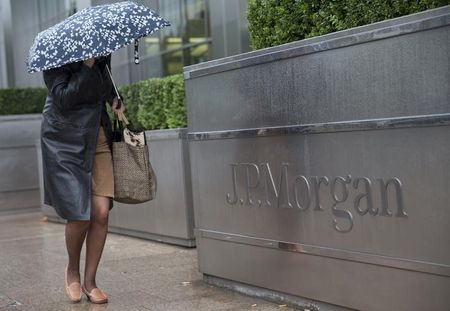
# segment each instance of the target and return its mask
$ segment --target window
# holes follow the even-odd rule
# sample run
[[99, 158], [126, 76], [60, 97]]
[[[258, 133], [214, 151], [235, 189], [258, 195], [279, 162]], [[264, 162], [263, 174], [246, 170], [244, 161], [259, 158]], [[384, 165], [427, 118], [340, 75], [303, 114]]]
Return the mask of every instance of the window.
[[149, 1], [139, 1], [156, 11], [170, 22], [171, 26], [140, 40], [140, 54], [143, 59], [160, 55], [163, 62], [163, 75], [169, 75], [181, 72], [184, 66], [193, 64], [210, 59], [210, 41], [206, 4], [206, 0], [161, 0], [157, 1], [153, 0], [152, 3], [143, 3]]

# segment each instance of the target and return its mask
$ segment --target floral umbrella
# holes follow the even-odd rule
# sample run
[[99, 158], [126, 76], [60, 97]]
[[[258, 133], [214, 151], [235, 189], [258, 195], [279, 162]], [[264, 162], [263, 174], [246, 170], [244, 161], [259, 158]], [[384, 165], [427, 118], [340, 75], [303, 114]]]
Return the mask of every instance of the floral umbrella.
[[135, 41], [135, 60], [137, 64], [137, 44], [139, 38], [149, 35], [155, 31], [171, 24], [152, 10], [146, 7], [130, 1], [125, 1], [112, 4], [102, 5], [87, 8], [80, 11], [61, 22], [39, 33], [35, 39], [26, 62], [29, 73], [58, 67], [70, 63], [84, 60], [93, 57], [104, 56]]

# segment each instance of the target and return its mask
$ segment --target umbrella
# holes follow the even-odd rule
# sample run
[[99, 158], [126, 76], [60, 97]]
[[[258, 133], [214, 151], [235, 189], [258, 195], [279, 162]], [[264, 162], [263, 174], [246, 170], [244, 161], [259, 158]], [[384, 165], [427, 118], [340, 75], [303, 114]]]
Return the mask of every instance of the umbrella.
[[59, 23], [39, 33], [30, 49], [29, 55], [26, 61], [28, 73], [59, 67], [66, 64], [83, 60], [93, 57], [104, 56], [135, 41], [135, 63], [137, 58], [137, 44], [139, 38], [149, 35], [157, 30], [170, 25], [171, 24], [149, 8], [130, 1], [96, 6], [84, 9], [71, 16]]

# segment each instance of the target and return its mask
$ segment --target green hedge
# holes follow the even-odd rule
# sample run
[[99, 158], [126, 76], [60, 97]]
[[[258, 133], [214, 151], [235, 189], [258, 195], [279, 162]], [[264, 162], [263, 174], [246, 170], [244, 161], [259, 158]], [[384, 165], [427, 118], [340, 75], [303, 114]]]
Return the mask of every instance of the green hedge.
[[182, 74], [160, 78], [154, 78], [142, 81], [129, 85], [120, 87], [119, 91], [123, 98], [124, 103], [127, 109], [126, 114], [127, 118], [131, 121], [134, 127], [141, 127], [147, 129], [161, 129], [186, 127], [187, 123], [184, 88], [184, 82]]
[[6, 89], [0, 89], [0, 115], [28, 114], [35, 113], [41, 113], [43, 109], [47, 92], [47, 88], [8, 88]]
[[139, 94], [140, 86], [141, 82], [136, 83], [120, 87], [119, 86], [119, 91], [123, 98], [124, 103], [127, 109], [125, 113], [127, 117], [132, 123], [133, 127], [139, 128], [144, 126], [138, 121], [137, 116], [139, 101]]
[[249, 21], [249, 29], [252, 47], [256, 49], [264, 48], [312, 37], [393, 18], [418, 12], [450, 4], [450, 0], [249, 0], [247, 16]]
[[[187, 123], [186, 111], [184, 95], [184, 82], [182, 74], [160, 78], [155, 78], [138, 82], [130, 85], [120, 87], [119, 89], [126, 107], [126, 116], [132, 122], [132, 126], [136, 128], [155, 129], [160, 129], [186, 127]], [[26, 88], [22, 89], [0, 89], [0, 115], [35, 113], [41, 113], [44, 105], [47, 92], [47, 88]], [[110, 117], [112, 111], [109, 109]]]

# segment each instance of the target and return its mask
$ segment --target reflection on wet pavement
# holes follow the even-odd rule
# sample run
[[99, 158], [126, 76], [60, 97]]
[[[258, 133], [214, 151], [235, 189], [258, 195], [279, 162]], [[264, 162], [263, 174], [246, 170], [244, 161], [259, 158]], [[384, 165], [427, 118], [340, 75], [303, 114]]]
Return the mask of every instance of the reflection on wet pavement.
[[[64, 240], [64, 225], [44, 222], [41, 213], [29, 213], [16, 215], [0, 215], [0, 311], [117, 311], [135, 311], [162, 310], [166, 311], [241, 310], [280, 310], [287, 311], [293, 309], [209, 285], [202, 281], [202, 274], [198, 272], [196, 248], [190, 249], [109, 233], [107, 239], [102, 259], [98, 270], [97, 285], [108, 294], [109, 304], [98, 305], [90, 303], [84, 295], [80, 303], [72, 304], [67, 301], [63, 290], [64, 268], [67, 261]], [[85, 247], [82, 249], [81, 274], [83, 276]]]

